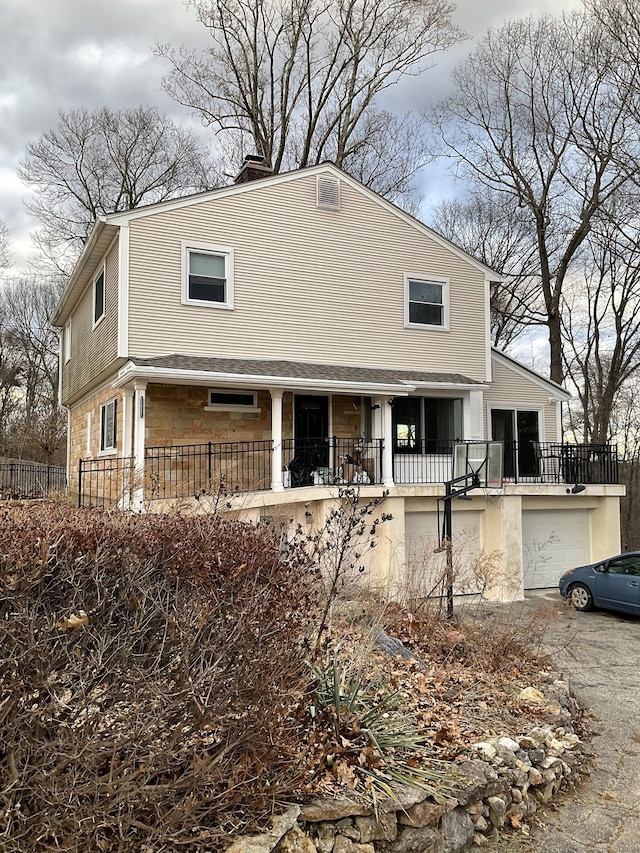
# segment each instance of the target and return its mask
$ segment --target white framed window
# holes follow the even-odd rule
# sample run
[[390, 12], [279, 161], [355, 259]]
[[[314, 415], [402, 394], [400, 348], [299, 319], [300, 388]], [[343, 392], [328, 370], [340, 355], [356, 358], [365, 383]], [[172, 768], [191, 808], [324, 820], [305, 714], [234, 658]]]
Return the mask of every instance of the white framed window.
[[116, 447], [117, 409], [117, 401], [114, 399], [100, 406], [100, 453], [106, 453], [115, 452]]
[[444, 278], [405, 275], [405, 326], [418, 327], [427, 327], [432, 329], [449, 330], [449, 280]]
[[69, 318], [65, 325], [64, 329], [63, 338], [63, 349], [64, 363], [67, 363], [71, 358], [71, 331], [72, 325], [71, 318]]
[[251, 391], [228, 389], [208, 389], [208, 400], [205, 410], [210, 411], [245, 411], [258, 412], [261, 410], [257, 408], [257, 392]]
[[96, 326], [105, 315], [105, 270], [103, 265], [102, 269], [96, 276], [93, 281], [93, 325]]
[[207, 305], [211, 307], [233, 309], [233, 249], [208, 244], [190, 243], [183, 241], [183, 302], [187, 304]]

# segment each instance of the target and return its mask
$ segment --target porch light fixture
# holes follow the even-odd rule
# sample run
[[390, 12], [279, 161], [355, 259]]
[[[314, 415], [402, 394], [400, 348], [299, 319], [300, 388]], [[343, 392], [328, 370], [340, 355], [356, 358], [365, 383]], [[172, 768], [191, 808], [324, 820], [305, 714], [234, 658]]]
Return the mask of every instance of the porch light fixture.
[[585, 491], [585, 485], [577, 483], [570, 489], [566, 489], [566, 494], [578, 494]]

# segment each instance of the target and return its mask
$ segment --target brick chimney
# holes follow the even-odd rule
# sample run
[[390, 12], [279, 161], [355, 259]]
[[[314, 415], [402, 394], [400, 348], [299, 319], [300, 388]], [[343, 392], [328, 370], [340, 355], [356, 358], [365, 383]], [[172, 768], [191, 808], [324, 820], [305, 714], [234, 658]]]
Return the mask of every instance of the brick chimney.
[[234, 184], [241, 184], [271, 175], [272, 171], [271, 167], [264, 165], [264, 159], [263, 155], [251, 154], [245, 156], [243, 165], [234, 180]]

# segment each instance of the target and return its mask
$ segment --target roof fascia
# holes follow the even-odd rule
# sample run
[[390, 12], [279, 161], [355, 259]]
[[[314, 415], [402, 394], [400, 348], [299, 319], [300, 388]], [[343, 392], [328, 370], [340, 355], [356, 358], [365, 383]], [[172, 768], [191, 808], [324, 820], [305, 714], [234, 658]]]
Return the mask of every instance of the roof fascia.
[[491, 356], [508, 369], [548, 391], [557, 400], [566, 402], [572, 399], [572, 395], [552, 380], [547, 379], [540, 374], [509, 356], [493, 348]]
[[[91, 259], [97, 243], [102, 233], [108, 224], [116, 224], [114, 223], [107, 223], [105, 216], [102, 215], [97, 218], [87, 241], [75, 265], [71, 275], [65, 287], [49, 323], [55, 327], [60, 327], [66, 319], [65, 314], [65, 310], [70, 297], [74, 290], [80, 277]], [[113, 245], [113, 238], [109, 243]]]
[[407, 224], [431, 239], [442, 248], [451, 252], [457, 257], [472, 266], [492, 281], [502, 281], [505, 277], [482, 263], [420, 221], [347, 174], [333, 165], [332, 168], [351, 186], [391, 213], [401, 219]]
[[134, 380], [172, 384], [209, 385], [226, 385], [235, 387], [260, 388], [280, 388], [286, 390], [295, 390], [300, 389], [340, 393], [388, 396], [407, 396], [414, 386], [386, 383], [348, 382], [336, 380], [322, 380], [291, 377], [225, 373], [221, 372], [141, 366], [129, 362], [119, 372], [112, 386], [121, 388]]
[[332, 172], [339, 179], [344, 181], [356, 191], [360, 192], [419, 232], [433, 240], [441, 247], [454, 253], [457, 257], [473, 266], [492, 280], [503, 280], [504, 276], [480, 262], [424, 224], [355, 179], [334, 164], [326, 162], [317, 165], [291, 171], [240, 184], [234, 184], [194, 196], [169, 200], [133, 210], [110, 214], [105, 218], [108, 223], [125, 224], [136, 219], [160, 213], [254, 191], [264, 186], [272, 186], [325, 172]]
[[146, 206], [107, 215], [106, 222], [114, 224], [125, 224], [131, 221], [161, 213], [201, 204], [254, 191], [265, 186], [272, 186], [293, 181], [305, 176], [314, 175], [321, 172], [332, 171], [340, 178], [348, 177], [344, 172], [332, 164], [326, 163], [274, 175], [240, 184], [233, 184], [194, 195], [182, 197], [152, 204]]
[[407, 380], [402, 380], [406, 384], [412, 386], [417, 390], [422, 390], [463, 391], [475, 391], [488, 390], [489, 386], [481, 383], [462, 383], [440, 382], [427, 381]]

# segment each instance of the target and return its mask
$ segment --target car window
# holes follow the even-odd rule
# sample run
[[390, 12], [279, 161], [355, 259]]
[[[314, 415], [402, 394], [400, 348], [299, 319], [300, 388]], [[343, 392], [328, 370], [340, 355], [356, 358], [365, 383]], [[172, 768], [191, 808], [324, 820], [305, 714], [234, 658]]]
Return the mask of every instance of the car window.
[[613, 574], [640, 575], [640, 557], [635, 555], [630, 555], [610, 560], [608, 566], [608, 571]]

